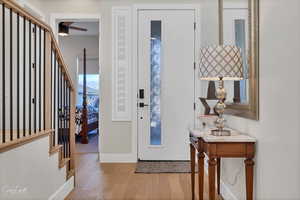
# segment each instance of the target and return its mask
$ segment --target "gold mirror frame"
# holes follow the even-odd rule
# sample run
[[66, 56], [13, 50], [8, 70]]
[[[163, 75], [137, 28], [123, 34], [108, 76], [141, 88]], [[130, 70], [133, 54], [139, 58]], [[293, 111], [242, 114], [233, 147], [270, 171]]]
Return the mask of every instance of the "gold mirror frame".
[[[249, 47], [250, 51], [249, 64], [249, 104], [240, 104], [236, 103], [228, 104], [225, 113], [227, 114], [241, 117], [255, 120], [259, 120], [259, 0], [248, 0], [249, 10]], [[223, 0], [219, 0], [219, 43], [223, 45]]]

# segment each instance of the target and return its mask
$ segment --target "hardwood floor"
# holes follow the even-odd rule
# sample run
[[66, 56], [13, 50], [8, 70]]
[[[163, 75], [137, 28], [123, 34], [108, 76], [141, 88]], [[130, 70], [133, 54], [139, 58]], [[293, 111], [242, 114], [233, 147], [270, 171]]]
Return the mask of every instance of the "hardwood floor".
[[[73, 191], [67, 198], [67, 200], [186, 200], [191, 200], [191, 187], [190, 174], [181, 173], [181, 174], [134, 174], [135, 164], [99, 164], [98, 159], [98, 154], [92, 153], [88, 154], [77, 154], [76, 157], [76, 187]], [[204, 199], [208, 200], [207, 176], [205, 179], [205, 190]], [[196, 195], [198, 191], [197, 186], [198, 184], [196, 179]]]
[[90, 134], [88, 138], [89, 138], [89, 143], [87, 144], [82, 144], [81, 142], [81, 138], [77, 139], [75, 146], [76, 146], [75, 149], [76, 149], [76, 153], [97, 153], [98, 151], [98, 134]]

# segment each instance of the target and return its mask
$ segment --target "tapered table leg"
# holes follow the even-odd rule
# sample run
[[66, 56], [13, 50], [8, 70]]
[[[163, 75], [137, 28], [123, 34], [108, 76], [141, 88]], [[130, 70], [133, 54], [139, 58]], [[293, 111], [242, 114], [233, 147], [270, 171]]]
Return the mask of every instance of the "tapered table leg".
[[192, 200], [196, 199], [195, 198], [195, 149], [191, 143], [190, 145], [190, 149], [191, 165], [191, 179], [192, 195]]
[[217, 158], [217, 190], [219, 196], [220, 194], [220, 183], [221, 169], [221, 158]]
[[199, 152], [198, 155], [198, 171], [199, 187], [199, 200], [203, 200], [204, 196], [204, 160], [205, 156], [203, 152]]
[[215, 178], [216, 178], [215, 175], [217, 162], [215, 158], [209, 158], [208, 165], [209, 163], [209, 200], [215, 200], [216, 189]]
[[246, 176], [246, 199], [249, 200], [253, 200], [253, 181], [254, 165], [254, 161], [250, 158], [249, 158], [244, 161], [245, 162]]

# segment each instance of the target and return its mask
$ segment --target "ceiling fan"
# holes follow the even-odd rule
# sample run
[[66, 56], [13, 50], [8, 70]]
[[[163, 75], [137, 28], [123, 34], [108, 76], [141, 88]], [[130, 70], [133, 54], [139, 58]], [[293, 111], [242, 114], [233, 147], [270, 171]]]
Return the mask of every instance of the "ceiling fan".
[[75, 26], [73, 26], [71, 25], [75, 22], [60, 22], [59, 25], [58, 29], [59, 28], [58, 34], [61, 36], [68, 36], [69, 34], [69, 30], [71, 29], [81, 31], [88, 31], [86, 30], [88, 29]]

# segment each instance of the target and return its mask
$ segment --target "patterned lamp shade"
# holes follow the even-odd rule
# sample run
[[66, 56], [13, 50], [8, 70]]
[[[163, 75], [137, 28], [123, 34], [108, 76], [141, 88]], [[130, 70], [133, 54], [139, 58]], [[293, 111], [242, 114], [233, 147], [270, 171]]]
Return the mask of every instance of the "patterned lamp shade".
[[212, 46], [201, 49], [200, 70], [200, 79], [205, 80], [219, 80], [222, 76], [223, 80], [239, 80], [243, 79], [243, 63], [241, 51], [238, 47], [229, 45], [222, 46]]

